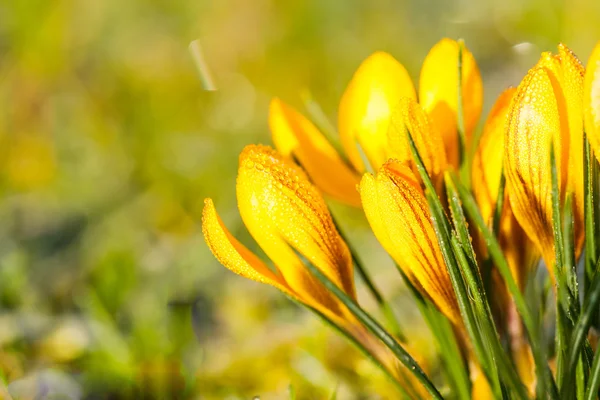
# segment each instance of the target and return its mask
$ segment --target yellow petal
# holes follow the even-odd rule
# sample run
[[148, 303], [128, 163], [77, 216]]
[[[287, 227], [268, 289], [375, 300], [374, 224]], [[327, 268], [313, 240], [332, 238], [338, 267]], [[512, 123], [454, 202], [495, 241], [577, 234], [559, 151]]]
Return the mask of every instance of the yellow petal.
[[[508, 114], [511, 101], [516, 92], [516, 88], [509, 88], [499, 96], [486, 121], [481, 139], [473, 159], [472, 172], [472, 183], [474, 194], [484, 219], [487, 223], [491, 224], [497, 200], [503, 165], [504, 136], [508, 121]], [[524, 284], [536, 258], [536, 252], [531, 250], [532, 245], [529, 241], [525, 233], [515, 218], [508, 200], [508, 190], [505, 188], [505, 200], [500, 219], [499, 241], [515, 280], [520, 288], [524, 290]], [[479, 252], [485, 254], [485, 245], [480, 240]]]
[[428, 204], [416, 176], [408, 166], [393, 162], [387, 162], [375, 176], [366, 173], [361, 180], [360, 192], [366, 216], [377, 239], [402, 269], [414, 285], [426, 296], [454, 323], [459, 323], [460, 317], [456, 301], [450, 280], [437, 240], [431, 220]]
[[398, 105], [392, 113], [391, 120], [388, 132], [390, 157], [402, 162], [409, 162], [412, 166], [414, 165], [406, 131], [408, 129], [412, 136], [420, 155], [429, 174], [435, 180], [440, 177], [446, 167], [446, 160], [444, 147], [444, 143], [440, 134], [432, 125], [428, 116], [417, 102], [411, 98], [405, 97], [400, 100]]
[[596, 157], [600, 162], [600, 43], [599, 41], [592, 53], [588, 62], [585, 77], [584, 97], [585, 119], [585, 128], [588, 139]]
[[[419, 102], [430, 115], [434, 124], [444, 139], [448, 162], [457, 167], [458, 159], [457, 116], [458, 94], [458, 61], [459, 45], [456, 41], [444, 38], [432, 48], [424, 61], [420, 75], [419, 90]], [[480, 72], [472, 53], [464, 46], [463, 50], [462, 79], [463, 112], [465, 124], [466, 136], [469, 141], [480, 117], [483, 101], [483, 88]]]
[[486, 121], [478, 147], [473, 159], [472, 170], [472, 183], [474, 194], [484, 219], [489, 224], [494, 210], [498, 195], [503, 165], [503, 154], [501, 150], [504, 146], [504, 135], [510, 103], [516, 91], [516, 88], [510, 88], [501, 93], [493, 107]]
[[213, 254], [221, 264], [235, 273], [246, 278], [259, 282], [271, 285], [296, 298], [283, 279], [274, 273], [253, 253], [243, 245], [227, 230], [217, 212], [211, 199], [205, 199], [205, 203], [202, 215], [202, 229], [205, 240]]
[[297, 255], [295, 250], [322, 271], [349, 295], [355, 298], [352, 263], [349, 251], [336, 229], [323, 198], [316, 188], [309, 181], [304, 171], [292, 162], [269, 147], [263, 146], [251, 145], [245, 148], [241, 154], [237, 182], [237, 199], [241, 217], [252, 236], [277, 267], [290, 288], [306, 303], [318, 304], [321, 311], [327, 311], [338, 315], [343, 313], [340, 303], [308, 272], [301, 259]]
[[471, 398], [474, 400], [494, 400], [494, 396], [491, 388], [484, 373], [481, 371], [481, 367], [475, 363], [471, 363], [470, 370], [471, 379], [472, 383], [471, 394]]
[[565, 186], [567, 171], [567, 163], [562, 160], [568, 160], [568, 123], [559, 114], [558, 103], [562, 94], [556, 91], [552, 76], [547, 68], [538, 66], [530, 71], [519, 86], [510, 107], [508, 125], [505, 138], [504, 166], [506, 177], [506, 186], [514, 215], [529, 237], [541, 252], [550, 273], [553, 277], [554, 253], [552, 215], [550, 145], [554, 143], [560, 189]]
[[376, 52], [367, 58], [357, 70], [342, 97], [339, 108], [339, 129], [343, 147], [355, 169], [361, 172], [365, 170], [361, 156], [357, 147], [357, 143], [362, 147], [370, 163], [377, 168], [387, 160], [387, 133], [391, 111], [402, 97], [416, 98], [415, 90], [409, 75], [403, 66], [389, 54], [384, 52]]
[[360, 207], [360, 197], [356, 189], [360, 177], [345, 163], [334, 148], [314, 125], [301, 114], [280, 100], [276, 98], [271, 101], [269, 117], [269, 123], [272, 134], [273, 141], [278, 151], [282, 154], [289, 157], [293, 156], [297, 158], [315, 185], [324, 193], [337, 200], [356, 207]]
[[568, 117], [569, 133], [569, 171], [568, 182], [569, 190], [574, 193], [576, 222], [575, 220], [576, 241], [578, 249], [582, 246], [584, 228], [583, 224], [584, 218], [584, 158], [583, 135], [583, 92], [585, 69], [579, 60], [566, 45], [561, 44], [558, 46], [561, 69], [560, 83], [566, 104], [564, 111]]

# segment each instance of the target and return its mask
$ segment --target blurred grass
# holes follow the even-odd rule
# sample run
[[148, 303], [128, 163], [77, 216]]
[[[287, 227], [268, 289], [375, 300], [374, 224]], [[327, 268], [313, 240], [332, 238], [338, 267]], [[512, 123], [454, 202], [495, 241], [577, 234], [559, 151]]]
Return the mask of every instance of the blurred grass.
[[[0, 1], [0, 374], [14, 398], [41, 398], [60, 394], [69, 398], [171, 398], [238, 399], [260, 394], [264, 398], [284, 398], [291, 383], [299, 398], [325, 398], [338, 386], [338, 398], [371, 398], [390, 389], [384, 379], [339, 338], [272, 289], [238, 279], [217, 264], [202, 241], [199, 226], [203, 197], [212, 197], [230, 230], [252, 247], [252, 242], [241, 226], [234, 202], [237, 154], [248, 142], [270, 143], [266, 122], [268, 100], [277, 95], [299, 107], [301, 90], [308, 89], [334, 122], [338, 100], [358, 63], [374, 50], [389, 50], [417, 79], [421, 62], [430, 47], [443, 36], [462, 37], [478, 59], [486, 86], [486, 110], [503, 87], [516, 84], [541, 53], [564, 40], [584, 61], [600, 36], [600, 3], [594, 0], [515, 0], [459, 1], [429, 0], [324, 2], [319, 0], [280, 2], [269, 0], [89, 2], [73, 0], [44, 1]], [[376, 279], [397, 304], [403, 321], [414, 321], [415, 311], [405, 300], [396, 272], [366, 230], [364, 221], [358, 212], [337, 206], [362, 253], [369, 255]], [[205, 91], [187, 46], [198, 39], [218, 91]]]

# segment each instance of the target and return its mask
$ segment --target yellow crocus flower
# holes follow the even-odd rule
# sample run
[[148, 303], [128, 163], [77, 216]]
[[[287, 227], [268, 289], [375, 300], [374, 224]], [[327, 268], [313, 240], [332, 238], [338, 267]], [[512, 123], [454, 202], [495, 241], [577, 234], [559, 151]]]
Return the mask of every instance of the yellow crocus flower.
[[[419, 102], [431, 117], [435, 127], [442, 134], [449, 163], [458, 167], [458, 139], [457, 135], [458, 93], [458, 71], [459, 43], [445, 37], [432, 48], [423, 63], [420, 76], [419, 97]], [[468, 146], [481, 113], [483, 102], [483, 85], [479, 69], [472, 54], [467, 48], [463, 46], [462, 61], [462, 87], [463, 113], [465, 125], [465, 133]]]
[[519, 86], [510, 107], [504, 156], [504, 164], [506, 176], [506, 186], [512, 208], [516, 218], [542, 255], [552, 277], [555, 260], [552, 215], [550, 147], [553, 142], [558, 175], [559, 189], [563, 198], [565, 188], [575, 194], [576, 240], [578, 253], [583, 241], [582, 221], [583, 217], [583, 147], [578, 143], [583, 141], [582, 125], [579, 121], [582, 117], [581, 105], [583, 68], [575, 56], [562, 44], [556, 57], [545, 52], [535, 67], [528, 73]]
[[378, 240], [407, 276], [411, 283], [427, 297], [456, 325], [460, 325], [460, 314], [449, 276], [432, 223], [428, 204], [419, 181], [411, 169], [405, 164], [391, 160], [384, 164], [375, 176], [368, 173], [363, 176], [360, 185], [360, 193], [366, 216], [373, 231]]
[[598, 42], [591, 55], [587, 65], [584, 84], [584, 103], [585, 129], [588, 139], [597, 159], [600, 160], [600, 42]]
[[[490, 225], [494, 215], [502, 173], [503, 163], [503, 152], [499, 150], [504, 148], [505, 132], [510, 104], [516, 92], [516, 88], [510, 88], [501, 93], [493, 107], [486, 121], [480, 141], [472, 162], [472, 185], [474, 194], [484, 220]], [[508, 190], [505, 189], [503, 207], [500, 218], [499, 241], [515, 280], [522, 291], [526, 281], [527, 274], [533, 265], [536, 259], [526, 234], [519, 224], [514, 215], [508, 199]]]
[[[370, 165], [376, 170], [391, 157], [403, 162], [412, 159], [405, 137], [405, 125], [409, 127], [419, 149], [425, 159], [429, 150], [435, 149], [435, 156], [429, 163], [425, 160], [429, 172], [436, 174], [450, 164], [456, 167], [458, 163], [458, 138], [456, 134], [456, 122], [458, 75], [458, 42], [448, 39], [443, 39], [431, 49], [423, 65], [420, 91], [422, 110], [418, 104], [414, 85], [406, 69], [390, 54], [380, 51], [374, 53], [363, 61], [353, 76], [340, 101], [338, 116], [338, 125], [342, 147], [348, 158], [351, 168], [346, 164], [315, 126], [301, 114], [278, 99], [272, 100], [269, 120], [275, 146], [283, 154], [296, 157], [316, 185], [326, 195], [350, 205], [358, 205], [358, 197], [354, 189], [361, 173], [367, 170], [358, 146], [363, 150]], [[463, 54], [463, 93], [464, 113], [468, 136], [472, 132], [480, 115], [482, 104], [482, 88], [479, 70], [471, 53], [464, 47]]]
[[388, 53], [379, 51], [368, 57], [360, 66], [354, 75], [341, 99], [338, 120], [340, 136], [345, 151], [357, 171], [363, 172], [365, 168], [361, 156], [357, 147], [357, 143], [361, 146], [371, 165], [377, 167], [383, 164], [387, 159], [388, 142], [387, 135], [390, 118], [395, 107], [402, 97], [416, 99], [416, 93], [411, 79], [404, 66]]
[[346, 320], [346, 310], [338, 300], [323, 287], [307, 270], [296, 251], [319, 268], [352, 298], [356, 299], [353, 277], [352, 260], [347, 246], [338, 233], [324, 201], [317, 189], [311, 184], [302, 169], [269, 147], [250, 145], [241, 152], [236, 189], [239, 210], [244, 223], [255, 240], [275, 265], [277, 271], [272, 271], [259, 259], [231, 235], [223, 225], [210, 199], [206, 200], [203, 216], [203, 233], [212, 252], [223, 265], [239, 275], [274, 286], [300, 301], [320, 311], [331, 318]]

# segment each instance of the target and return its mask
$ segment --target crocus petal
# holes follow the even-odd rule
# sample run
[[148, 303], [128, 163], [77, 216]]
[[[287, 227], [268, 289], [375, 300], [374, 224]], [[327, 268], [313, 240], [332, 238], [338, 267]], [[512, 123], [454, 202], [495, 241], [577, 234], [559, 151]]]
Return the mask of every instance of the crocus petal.
[[[507, 126], [509, 108], [516, 91], [516, 88], [509, 88], [499, 96], [485, 123], [483, 133], [473, 160], [472, 171], [472, 184], [475, 197], [485, 221], [491, 224], [497, 200], [503, 166], [503, 152], [505, 131]], [[523, 289], [528, 274], [536, 259], [536, 252], [531, 250], [527, 236], [515, 218], [510, 203], [506, 198], [500, 218], [499, 241], [518, 286]], [[484, 252], [485, 246], [483, 244], [477, 248]], [[505, 197], [508, 198], [508, 190], [505, 188]]]
[[600, 41], [594, 49], [588, 62], [585, 77], [584, 91], [585, 125], [585, 129], [588, 139], [596, 157], [600, 162]]
[[297, 158], [315, 185], [324, 193], [337, 200], [356, 207], [360, 207], [360, 197], [356, 188], [360, 178], [342, 159], [335, 149], [315, 126], [301, 114], [280, 100], [275, 97], [270, 104], [269, 123], [272, 134], [273, 141], [278, 151], [282, 154], [289, 157], [293, 156]]
[[[457, 116], [458, 96], [458, 65], [459, 43], [445, 37], [430, 50], [423, 63], [420, 76], [419, 89], [419, 102], [430, 115], [435, 126], [442, 135], [445, 143], [446, 153], [449, 162], [457, 167], [458, 159]], [[483, 101], [483, 87], [480, 72], [472, 53], [465, 47], [463, 47], [462, 68], [462, 88], [463, 112], [467, 139], [470, 139], [480, 117]]]
[[568, 156], [568, 126], [559, 114], [558, 104], [561, 94], [555, 91], [552, 75], [546, 68], [538, 66], [530, 71], [519, 86], [510, 108], [508, 124], [505, 139], [504, 165], [506, 177], [506, 186], [514, 215], [529, 237], [540, 251], [552, 276], [555, 257], [554, 252], [552, 214], [552, 187], [551, 176], [550, 147], [554, 142], [555, 156], [559, 178], [559, 189], [565, 186], [567, 163], [563, 162]]
[[[584, 194], [584, 174], [583, 121], [583, 92], [585, 69], [579, 60], [565, 44], [558, 45], [559, 54], [552, 58], [556, 61], [549, 67], [560, 87], [564, 100], [558, 99], [559, 114], [566, 117], [568, 122], [569, 156], [568, 173], [568, 189], [574, 193], [576, 222], [576, 240], [578, 249], [583, 243]], [[543, 59], [540, 64], [545, 64]]]
[[488, 224], [493, 214], [497, 198], [502, 174], [503, 160], [504, 135], [510, 103], [516, 91], [516, 88], [510, 88], [501, 93], [493, 107], [486, 121], [478, 147], [473, 159], [472, 170], [472, 185], [474, 194], [484, 219]]
[[339, 108], [339, 129], [343, 147], [351, 162], [357, 171], [363, 172], [365, 168], [357, 144], [361, 146], [370, 163], [377, 168], [387, 160], [387, 151], [388, 145], [387, 134], [390, 116], [393, 108], [403, 96], [417, 99], [414, 86], [405, 68], [389, 54], [384, 52], [376, 52], [367, 58], [357, 70], [342, 97]]
[[258, 257], [243, 245], [227, 230], [217, 212], [211, 199], [205, 199], [205, 203], [202, 215], [202, 229], [205, 240], [213, 254], [221, 264], [235, 273], [246, 278], [259, 282], [271, 285], [281, 290], [292, 297], [296, 297], [283, 279], [270, 270]]
[[459, 323], [460, 319], [458, 308], [450, 280], [437, 240], [431, 220], [428, 204], [416, 176], [408, 166], [391, 161], [383, 165], [376, 177], [366, 173], [361, 180], [360, 192], [366, 216], [377, 239], [402, 269], [414, 285], [426, 296], [454, 323]]
[[287, 283], [305, 303], [318, 303], [321, 310], [329, 311], [335, 314], [343, 313], [340, 303], [307, 271], [296, 251], [321, 270], [333, 281], [348, 294], [355, 298], [352, 263], [349, 251], [336, 229], [323, 198], [316, 188], [309, 181], [303, 170], [287, 158], [267, 146], [249, 145], [241, 152], [237, 182], [237, 199], [241, 217], [252, 236], [277, 267]]
[[414, 99], [405, 97], [401, 99], [398, 105], [392, 114], [388, 134], [389, 141], [390, 157], [402, 162], [408, 162], [413, 166], [412, 155], [407, 136], [407, 129], [411, 134], [424, 164], [429, 174], [434, 180], [442, 174], [446, 167], [446, 160], [443, 140], [439, 132], [432, 124], [429, 117]]

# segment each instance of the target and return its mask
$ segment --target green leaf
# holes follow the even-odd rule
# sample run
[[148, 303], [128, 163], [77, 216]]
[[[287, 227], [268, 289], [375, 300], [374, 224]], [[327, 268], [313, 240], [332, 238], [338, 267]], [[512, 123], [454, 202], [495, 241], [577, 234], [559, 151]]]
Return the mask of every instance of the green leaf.
[[536, 373], [538, 384], [543, 394], [549, 389], [549, 394], [552, 399], [558, 399], [558, 393], [550, 370], [547, 364], [542, 345], [541, 334], [533, 320], [532, 314], [525, 300], [516, 283], [500, 246], [496, 238], [489, 229], [484, 221], [472, 195], [464, 186], [457, 182], [456, 187], [462, 201], [465, 210], [470, 219], [476, 226], [482, 235], [485, 241], [489, 255], [503, 278], [519, 312], [528, 333], [536, 366]]
[[[474, 350], [486, 376], [496, 394], [501, 395], [503, 383], [509, 384], [514, 392], [521, 398], [526, 399], [527, 395], [525, 388], [519, 380], [518, 375], [503, 351], [500, 344], [489, 310], [489, 305], [483, 294], [483, 285], [480, 279], [474, 277], [473, 270], [476, 266], [474, 254], [460, 205], [452, 212], [460, 220], [462, 214], [461, 226], [457, 229], [462, 232], [466, 242], [464, 246], [469, 248], [473, 265], [469, 265], [468, 259], [461, 259], [464, 255], [461, 244], [451, 232], [450, 223], [446, 217], [443, 208], [418, 152], [411, 134], [407, 131], [408, 138], [411, 150], [417, 169], [426, 188], [426, 195], [430, 208], [434, 228], [456, 297], [457, 301], [465, 327], [474, 345]], [[458, 197], [450, 198], [451, 207], [459, 202]], [[500, 381], [498, 375], [500, 371], [504, 379]], [[454, 247], [455, 243], [459, 248]]]
[[430, 300], [424, 298], [421, 294], [414, 286], [400, 267], [396, 266], [402, 277], [404, 282], [414, 299], [420, 312], [437, 342], [438, 348], [449, 383], [449, 384], [459, 400], [471, 400], [471, 384], [468, 373], [468, 368], [463, 357], [456, 335], [451, 323], [437, 308]]
[[397, 338], [402, 342], [406, 342], [406, 337], [402, 331], [391, 306], [381, 293], [374, 283], [369, 274], [351, 243], [347, 238], [343, 230], [338, 223], [333, 213], [331, 213], [333, 221], [340, 235], [349, 248], [353, 262], [357, 272], [378, 305], [383, 315], [386, 319], [388, 327]]
[[585, 400], [596, 400], [598, 397], [598, 393], [600, 386], [600, 351], [597, 350], [594, 358], [592, 368], [590, 374], [590, 380], [589, 380], [585, 395]]
[[[594, 277], [590, 285], [589, 290], [584, 301], [583, 310], [574, 328], [569, 347], [567, 370], [572, 372], [576, 367], [579, 359], [579, 355], [584, 347], [587, 334], [600, 304], [600, 275], [598, 272]], [[568, 377], [572, 380], [572, 373]], [[600, 267], [597, 263], [596, 268]]]
[[404, 398], [410, 399], [410, 397], [406, 391], [406, 390], [383, 364], [359, 341], [349, 332], [334, 322], [318, 310], [312, 307], [298, 301], [290, 297], [290, 299], [301, 306], [305, 307], [319, 317], [324, 322], [347, 339], [368, 359], [384, 373], [397, 388]]
[[334, 283], [318, 268], [308, 261], [305, 264], [312, 275], [323, 284], [325, 288], [344, 304], [354, 317], [376, 337], [384, 343], [392, 352], [396, 357], [415, 377], [418, 380], [434, 399], [444, 399], [439, 392], [422, 369], [409, 353], [405, 350], [395, 338], [388, 332], [372, 317], [364, 310], [348, 295]]

